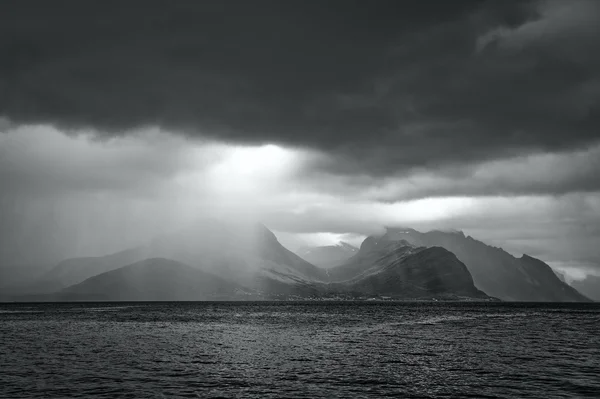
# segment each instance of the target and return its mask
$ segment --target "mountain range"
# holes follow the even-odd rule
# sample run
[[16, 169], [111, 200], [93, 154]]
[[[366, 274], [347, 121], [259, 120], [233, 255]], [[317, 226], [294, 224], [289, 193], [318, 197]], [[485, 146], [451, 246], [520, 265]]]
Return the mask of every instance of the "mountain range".
[[473, 298], [488, 299], [487, 295], [474, 286], [472, 277], [464, 264], [458, 260], [454, 254], [441, 247], [416, 247], [403, 240], [396, 242], [374, 242], [375, 238], [369, 237], [363, 243], [358, 253], [339, 266], [330, 269], [328, 273], [332, 287], [337, 287], [342, 291], [349, 290], [353, 292], [372, 295], [376, 294], [399, 298], [426, 298], [431, 297], [462, 298]]
[[341, 242], [335, 245], [308, 247], [309, 246], [302, 247], [295, 252], [298, 255], [307, 261], [321, 268], [329, 268], [340, 265], [357, 253], [359, 249], [352, 245], [344, 242]]
[[517, 258], [498, 248], [491, 247], [459, 232], [434, 232], [421, 233], [411, 229], [387, 229], [384, 235], [366, 237], [359, 249], [343, 244], [299, 251], [305, 259], [283, 247], [272, 232], [262, 224], [250, 222], [225, 222], [213, 219], [205, 219], [192, 224], [185, 229], [158, 237], [145, 245], [100, 257], [71, 258], [61, 262], [20, 292], [30, 296], [12, 295], [9, 300], [194, 300], [216, 299], [365, 298], [469, 300], [550, 301], [589, 301], [586, 297], [559, 279], [546, 263], [528, 256]]
[[590, 300], [575, 289], [559, 279], [548, 264], [527, 255], [517, 258], [502, 249], [487, 245], [461, 232], [453, 232], [433, 231], [422, 233], [410, 228], [387, 228], [386, 233], [377, 239], [387, 241], [405, 240], [416, 246], [440, 246], [452, 252], [465, 264], [472, 276], [476, 287], [489, 295], [507, 301], [586, 301]]

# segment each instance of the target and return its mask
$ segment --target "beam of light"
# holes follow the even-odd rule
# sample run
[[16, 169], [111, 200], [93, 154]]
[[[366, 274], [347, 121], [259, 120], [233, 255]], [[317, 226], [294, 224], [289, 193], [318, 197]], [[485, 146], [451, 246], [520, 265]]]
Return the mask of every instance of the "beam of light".
[[225, 157], [208, 172], [212, 187], [218, 192], [231, 194], [258, 194], [267, 191], [277, 185], [280, 179], [290, 172], [295, 160], [294, 154], [290, 151], [270, 144], [257, 147], [232, 147], [225, 150]]
[[179, 175], [176, 180], [181, 190], [180, 195], [185, 198], [196, 204], [196, 211], [203, 212], [208, 208], [216, 212], [222, 211], [228, 214], [232, 212], [260, 217], [260, 211], [271, 207], [282, 192], [286, 192], [287, 187], [292, 184], [294, 175], [302, 166], [307, 154], [299, 150], [285, 148], [271, 144], [256, 146], [236, 146], [219, 143], [212, 143], [197, 146], [194, 151], [197, 166]]

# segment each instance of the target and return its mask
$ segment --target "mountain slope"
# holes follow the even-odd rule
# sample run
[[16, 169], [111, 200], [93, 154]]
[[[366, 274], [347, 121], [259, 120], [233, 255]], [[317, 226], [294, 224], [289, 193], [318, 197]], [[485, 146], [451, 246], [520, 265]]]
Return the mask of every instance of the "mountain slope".
[[365, 241], [357, 254], [342, 265], [329, 270], [329, 274], [334, 287], [344, 286], [346, 290], [369, 295], [382, 295], [400, 298], [465, 297], [481, 299], [489, 299], [489, 297], [474, 286], [472, 277], [464, 264], [457, 259], [455, 255], [441, 247], [414, 247], [405, 241], [397, 242], [378, 241], [373, 237], [369, 237]]
[[558, 270], [553, 270], [557, 277], [558, 277], [560, 281], [567, 283], [567, 280], [565, 274], [557, 271]]
[[581, 280], [575, 280], [571, 282], [571, 286], [588, 297], [596, 301], [600, 301], [600, 276], [588, 275], [585, 279]]
[[232, 298], [242, 289], [235, 284], [203, 271], [175, 261], [161, 258], [152, 258], [97, 275], [75, 285], [68, 287], [61, 292], [62, 296], [73, 295], [90, 296], [107, 300], [130, 301], [166, 301], [224, 299]]
[[435, 246], [443, 247], [455, 254], [459, 260], [463, 262], [469, 270], [472, 276], [476, 287], [482, 290], [491, 296], [510, 301], [590, 301], [573, 288], [561, 281], [547, 264], [537, 259], [525, 255], [520, 258], [516, 258], [500, 248], [489, 246], [470, 237], [466, 237], [462, 232], [450, 232], [434, 231], [422, 233], [412, 229], [402, 228], [388, 228], [386, 232], [379, 240], [391, 242], [405, 240], [413, 245], [430, 247]]
[[109, 271], [150, 258], [162, 258], [171, 259], [208, 272], [253, 289], [267, 290], [282, 284], [303, 285], [315, 281], [325, 281], [327, 277], [323, 270], [307, 262], [281, 245], [273, 233], [260, 223], [227, 223], [211, 219], [205, 219], [177, 232], [161, 236], [144, 246], [101, 257], [89, 258], [76, 258], [65, 260], [47, 273], [38, 283], [38, 292], [51, 292], [79, 283], [98, 274]]
[[319, 267], [326, 268], [337, 266], [343, 263], [358, 252], [358, 248], [344, 242], [340, 242], [339, 244], [335, 245], [312, 247], [302, 247], [295, 253], [305, 260]]
[[39, 279], [36, 285], [38, 291], [49, 292], [69, 286], [80, 282], [90, 277], [145, 259], [150, 255], [148, 249], [143, 247], [139, 247], [118, 252], [107, 256], [75, 258], [68, 259], [61, 262]]
[[234, 279], [239, 284], [254, 287], [257, 275], [264, 279], [281, 280], [287, 283], [321, 281], [326, 277], [323, 270], [305, 261], [281, 245], [274, 234], [261, 223], [232, 222], [228, 223], [211, 219], [206, 219], [178, 232], [155, 240], [150, 245], [150, 251], [152, 255], [176, 260], [211, 272], [224, 278]]

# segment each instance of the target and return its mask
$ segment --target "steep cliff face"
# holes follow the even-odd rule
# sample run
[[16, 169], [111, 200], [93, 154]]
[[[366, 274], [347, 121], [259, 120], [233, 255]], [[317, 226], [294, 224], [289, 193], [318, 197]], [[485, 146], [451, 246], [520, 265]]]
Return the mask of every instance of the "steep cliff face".
[[407, 241], [393, 242], [379, 240], [375, 237], [368, 237], [363, 243], [358, 253], [344, 264], [330, 270], [330, 276], [333, 286], [340, 285], [345, 286], [349, 291], [371, 295], [375, 294], [403, 298], [460, 297], [465, 297], [481, 299], [488, 299], [487, 295], [474, 286], [472, 277], [464, 264], [457, 259], [455, 255], [443, 248], [437, 247], [428, 248], [411, 246]]
[[590, 300], [565, 283], [561, 281], [547, 264], [537, 259], [525, 255], [521, 258], [516, 258], [502, 249], [490, 246], [465, 235], [461, 232], [450, 232], [434, 231], [423, 233], [407, 228], [388, 228], [386, 233], [377, 240], [391, 242], [404, 240], [414, 245], [427, 247], [440, 246], [452, 252], [466, 265], [472, 276], [476, 287], [494, 297], [509, 301], [588, 301]]

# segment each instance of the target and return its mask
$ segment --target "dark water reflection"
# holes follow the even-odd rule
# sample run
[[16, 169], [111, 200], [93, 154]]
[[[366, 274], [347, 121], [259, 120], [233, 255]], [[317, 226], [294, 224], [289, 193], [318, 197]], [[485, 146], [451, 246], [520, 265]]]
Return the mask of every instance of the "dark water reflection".
[[197, 303], [0, 305], [0, 396], [9, 398], [30, 397], [307, 397], [528, 397], [600, 397], [600, 308], [598, 304], [580, 305], [401, 303]]

